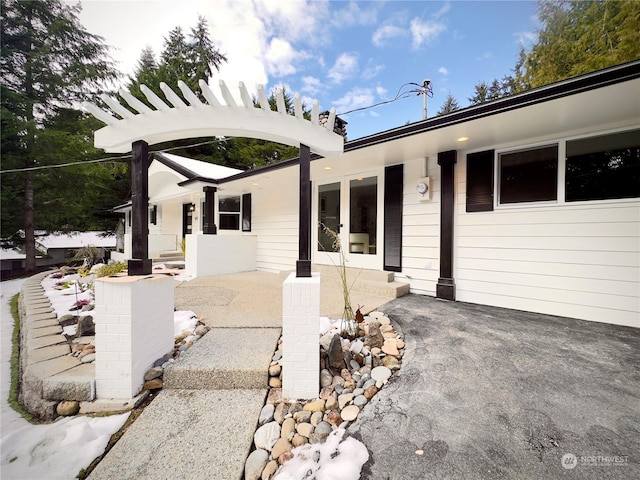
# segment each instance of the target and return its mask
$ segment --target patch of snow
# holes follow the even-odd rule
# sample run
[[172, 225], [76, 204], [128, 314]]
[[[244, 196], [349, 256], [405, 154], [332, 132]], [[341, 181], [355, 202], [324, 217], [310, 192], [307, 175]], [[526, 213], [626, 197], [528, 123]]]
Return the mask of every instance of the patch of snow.
[[369, 454], [366, 446], [351, 436], [343, 440], [345, 429], [337, 429], [328, 436], [325, 443], [306, 444], [292, 450], [294, 457], [283, 465], [277, 473], [273, 480], [299, 480], [307, 478], [312, 478], [316, 480], [359, 480], [362, 466], [369, 460]]
[[69, 325], [65, 327], [63, 327], [63, 335], [65, 335], [69, 337], [74, 337], [77, 331], [77, 324], [75, 325]]
[[174, 336], [178, 336], [181, 332], [185, 331], [194, 332], [198, 319], [195, 313], [191, 311], [175, 311], [174, 314]]
[[323, 335], [329, 332], [331, 329], [334, 321], [327, 317], [320, 317], [320, 335]]

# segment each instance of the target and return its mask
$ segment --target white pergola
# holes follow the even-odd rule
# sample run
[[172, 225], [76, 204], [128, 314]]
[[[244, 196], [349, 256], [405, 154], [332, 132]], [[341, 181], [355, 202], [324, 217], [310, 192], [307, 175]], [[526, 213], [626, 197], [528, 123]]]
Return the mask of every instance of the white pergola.
[[[148, 145], [181, 139], [216, 136], [233, 136], [262, 139], [300, 148], [300, 193], [299, 258], [296, 270], [298, 276], [311, 277], [309, 246], [310, 219], [308, 214], [311, 200], [308, 188], [310, 179], [309, 166], [311, 151], [323, 156], [340, 156], [344, 150], [344, 138], [334, 132], [335, 109], [331, 109], [325, 126], [320, 125], [318, 100], [313, 102], [310, 121], [304, 118], [301, 97], [297, 92], [294, 96], [294, 114], [290, 115], [286, 110], [283, 89], [276, 91], [276, 110], [272, 111], [263, 86], [258, 86], [258, 100], [261, 107], [257, 109], [243, 82], [238, 83], [241, 103], [237, 103], [224, 81], [218, 81], [222, 99], [218, 98], [203, 79], [199, 84], [204, 102], [182, 81], [178, 82], [182, 97], [163, 82], [159, 84], [166, 100], [162, 99], [144, 84], [140, 87], [148, 102], [144, 103], [124, 89], [118, 91], [128, 107], [105, 93], [100, 97], [112, 112], [105, 110], [90, 102], [85, 102], [82, 107], [107, 125], [94, 133], [94, 146], [111, 153], [123, 153], [132, 151], [132, 247], [133, 259], [129, 261], [130, 274], [151, 274], [151, 262], [148, 258], [146, 215], [148, 207]], [[216, 187], [209, 187], [207, 207], [213, 219], [213, 196]], [[214, 226], [207, 233], [216, 234]]]
[[108, 125], [95, 132], [94, 146], [111, 153], [125, 153], [131, 151], [132, 142], [143, 140], [149, 145], [180, 139], [214, 136], [233, 136], [262, 139], [292, 146], [308, 145], [311, 151], [323, 156], [334, 156], [343, 154], [343, 138], [333, 132], [335, 109], [331, 109], [326, 127], [319, 124], [319, 105], [317, 100], [313, 102], [310, 121], [304, 118], [301, 97], [297, 92], [294, 96], [294, 115], [289, 115], [286, 110], [283, 89], [278, 89], [276, 93], [277, 110], [272, 111], [263, 86], [258, 85], [258, 101], [261, 108], [256, 108], [243, 82], [238, 85], [241, 103], [237, 103], [225, 82], [220, 79], [219, 84], [222, 99], [218, 98], [204, 80], [200, 80], [199, 84], [205, 103], [183, 82], [179, 80], [178, 85], [182, 98], [165, 83], [159, 84], [167, 100], [162, 99], [145, 85], [141, 85], [141, 90], [148, 102], [155, 110], [125, 90], [118, 91], [128, 106], [124, 106], [114, 98], [104, 94], [100, 97], [113, 113], [105, 110], [88, 101], [83, 104], [85, 110]]

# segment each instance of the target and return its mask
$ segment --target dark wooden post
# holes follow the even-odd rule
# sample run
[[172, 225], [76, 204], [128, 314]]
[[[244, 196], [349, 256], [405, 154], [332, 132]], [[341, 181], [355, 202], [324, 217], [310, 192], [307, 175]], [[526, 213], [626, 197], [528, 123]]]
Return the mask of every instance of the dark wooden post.
[[441, 204], [440, 241], [440, 275], [436, 287], [436, 297], [451, 300], [455, 300], [455, 283], [453, 277], [453, 239], [454, 217], [454, 204], [455, 200], [454, 191], [454, 172], [456, 161], [457, 152], [454, 150], [438, 153], [438, 163], [441, 167]]
[[215, 195], [217, 191], [217, 187], [205, 186], [203, 190], [205, 194], [205, 221], [203, 227], [203, 234], [217, 234], [217, 228], [215, 224]]
[[146, 275], [152, 273], [152, 261], [148, 257], [148, 213], [149, 209], [148, 194], [148, 169], [149, 165], [148, 150], [148, 144], [143, 141], [137, 141], [132, 144], [132, 162], [131, 166], [132, 174], [132, 259], [128, 261], [128, 275]]
[[300, 170], [299, 174], [300, 180], [299, 191], [300, 195], [299, 208], [299, 258], [296, 264], [296, 277], [311, 277], [311, 265], [309, 245], [309, 240], [311, 224], [310, 212], [311, 198], [311, 194], [309, 186], [310, 182], [310, 148], [306, 145], [300, 144], [299, 164]]

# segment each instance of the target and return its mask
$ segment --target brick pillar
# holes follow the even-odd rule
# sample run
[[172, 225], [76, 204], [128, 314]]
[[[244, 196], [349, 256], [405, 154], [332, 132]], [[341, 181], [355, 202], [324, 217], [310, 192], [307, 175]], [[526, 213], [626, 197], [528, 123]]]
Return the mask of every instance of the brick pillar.
[[282, 365], [283, 379], [282, 393], [285, 400], [308, 399], [316, 398], [319, 393], [319, 365], [320, 274], [314, 272], [311, 277], [297, 277], [294, 272], [283, 282], [283, 361]]
[[144, 382], [143, 378], [146, 371], [156, 360], [172, 350], [174, 343], [173, 321], [174, 301], [174, 279], [163, 275], [155, 275], [151, 277], [106, 277], [95, 280], [95, 307], [94, 311], [96, 358], [95, 364], [96, 380], [96, 395], [98, 400], [115, 399], [129, 401], [140, 392]]

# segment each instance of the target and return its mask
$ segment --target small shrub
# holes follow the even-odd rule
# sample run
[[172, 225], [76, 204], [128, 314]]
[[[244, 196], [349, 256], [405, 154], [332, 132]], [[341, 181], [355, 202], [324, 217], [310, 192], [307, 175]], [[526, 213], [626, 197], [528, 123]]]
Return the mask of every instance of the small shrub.
[[112, 276], [127, 270], [127, 264], [123, 262], [116, 262], [102, 267], [98, 269], [96, 273], [96, 277]]

